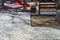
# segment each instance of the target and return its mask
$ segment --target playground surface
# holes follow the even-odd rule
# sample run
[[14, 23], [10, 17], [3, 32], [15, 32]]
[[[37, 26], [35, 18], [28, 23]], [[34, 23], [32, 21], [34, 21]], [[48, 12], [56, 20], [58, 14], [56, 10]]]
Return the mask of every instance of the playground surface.
[[28, 12], [13, 12], [15, 11], [10, 12], [6, 10], [5, 10], [1, 12], [0, 13], [0, 40], [60, 40], [60, 27], [50, 27], [52, 26], [48, 27], [42, 26], [41, 28], [40, 26], [38, 27], [39, 26], [33, 27], [31, 26], [30, 17], [30, 13]]

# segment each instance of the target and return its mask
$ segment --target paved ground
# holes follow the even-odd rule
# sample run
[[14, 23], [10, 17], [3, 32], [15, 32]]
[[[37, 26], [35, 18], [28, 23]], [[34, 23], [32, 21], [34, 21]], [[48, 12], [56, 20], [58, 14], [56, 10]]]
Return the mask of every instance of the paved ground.
[[6, 11], [2, 13], [0, 13], [0, 40], [60, 40], [60, 29], [59, 28], [47, 27], [31, 27], [30, 22], [30, 13], [24, 12], [19, 12], [15, 13], [17, 12], [12, 13], [11, 11], [10, 13]]

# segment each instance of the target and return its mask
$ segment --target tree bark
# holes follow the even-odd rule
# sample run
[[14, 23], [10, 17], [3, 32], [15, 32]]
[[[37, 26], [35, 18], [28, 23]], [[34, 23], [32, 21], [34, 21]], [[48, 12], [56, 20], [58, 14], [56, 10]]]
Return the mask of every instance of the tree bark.
[[27, 0], [23, 0], [23, 5], [24, 3], [23, 7], [23, 10], [27, 10]]
[[0, 8], [3, 8], [4, 4], [4, 0], [0, 0]]

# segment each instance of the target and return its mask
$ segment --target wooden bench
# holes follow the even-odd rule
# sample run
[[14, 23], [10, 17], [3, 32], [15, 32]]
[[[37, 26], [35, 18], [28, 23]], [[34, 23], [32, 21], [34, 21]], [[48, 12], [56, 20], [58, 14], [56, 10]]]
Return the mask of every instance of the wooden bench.
[[56, 6], [55, 2], [48, 2], [50, 3], [46, 2], [42, 3], [44, 2], [40, 3], [40, 8], [43, 8], [41, 9], [46, 8], [55, 8]]

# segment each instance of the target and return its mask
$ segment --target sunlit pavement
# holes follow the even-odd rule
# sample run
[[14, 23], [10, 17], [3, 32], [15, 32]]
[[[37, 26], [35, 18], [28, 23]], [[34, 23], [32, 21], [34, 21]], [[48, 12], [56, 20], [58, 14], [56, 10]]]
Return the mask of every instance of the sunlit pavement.
[[51, 27], [31, 27], [30, 18], [30, 13], [26, 12], [2, 12], [4, 13], [0, 13], [0, 40], [59, 40], [60, 38], [60, 29]]

